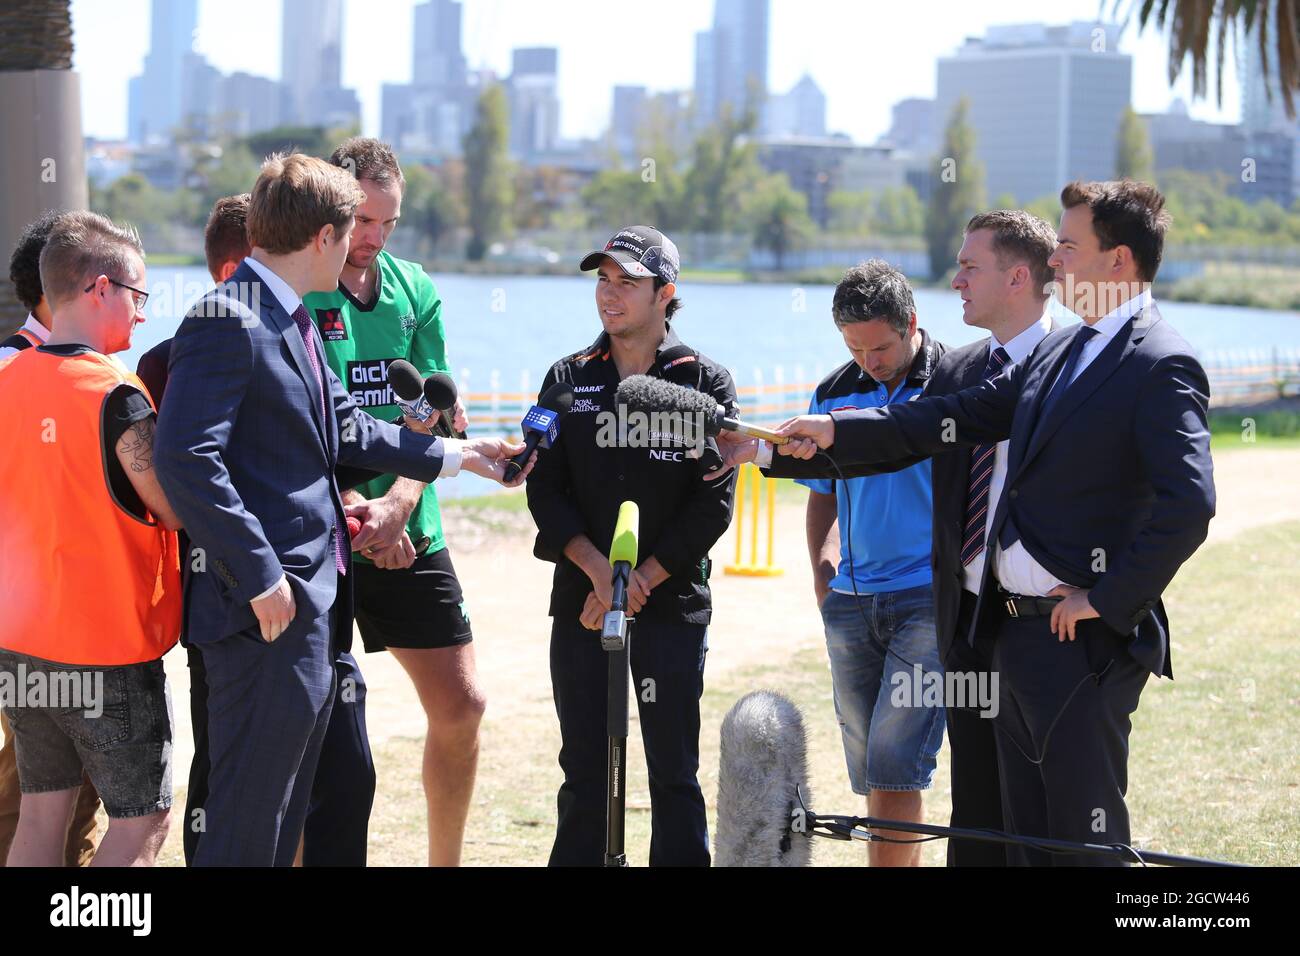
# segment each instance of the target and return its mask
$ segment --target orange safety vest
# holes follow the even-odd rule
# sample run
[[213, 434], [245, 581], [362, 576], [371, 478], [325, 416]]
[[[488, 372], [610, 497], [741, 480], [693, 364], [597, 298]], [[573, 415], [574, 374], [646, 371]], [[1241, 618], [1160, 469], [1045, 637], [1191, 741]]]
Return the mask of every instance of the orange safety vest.
[[0, 500], [6, 504], [0, 523], [0, 648], [53, 662], [81, 666], [134, 664], [158, 659], [177, 642], [182, 615], [177, 536], [155, 522], [136, 517], [114, 498], [108, 479], [108, 461], [102, 443], [104, 405], [113, 389], [126, 382], [149, 394], [139, 379], [116, 361], [94, 351], [67, 357], [32, 348], [0, 361], [0, 405], [6, 418], [0, 425]]

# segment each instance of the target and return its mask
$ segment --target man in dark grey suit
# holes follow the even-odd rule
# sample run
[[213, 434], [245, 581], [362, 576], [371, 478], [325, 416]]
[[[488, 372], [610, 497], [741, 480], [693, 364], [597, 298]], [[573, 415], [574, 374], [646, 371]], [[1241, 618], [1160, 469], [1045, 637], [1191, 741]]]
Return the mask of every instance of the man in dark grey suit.
[[155, 455], [159, 478], [194, 545], [185, 601], [187, 638], [202, 654], [208, 678], [210, 782], [203, 820], [185, 822], [201, 832], [195, 865], [290, 865], [298, 845], [319, 753], [335, 694], [335, 648], [352, 626], [350, 548], [334, 470], [340, 464], [431, 481], [464, 469], [502, 481], [505, 459], [523, 449], [499, 439], [439, 440], [376, 420], [360, 410], [322, 358], [321, 342], [300, 301], [307, 292], [333, 289], [347, 253], [355, 209], [365, 197], [349, 174], [320, 160], [296, 154], [268, 159], [253, 190], [246, 223], [253, 252], [227, 282], [200, 300], [185, 317], [172, 344], [166, 402], [159, 421]]
[[[992, 664], [1000, 679], [997, 747], [1006, 827], [1020, 834], [1121, 845], [1130, 840], [1126, 793], [1129, 720], [1150, 673], [1171, 677], [1169, 623], [1160, 597], [1180, 566], [1204, 540], [1215, 503], [1207, 421], [1208, 382], [1190, 347], [1161, 317], [1150, 294], [1169, 221], [1161, 194], [1147, 183], [1074, 183], [1062, 190], [1063, 213], [1052, 264], [1064, 303], [1085, 321], [1048, 335], [1029, 357], [981, 385], [895, 407], [798, 418], [781, 427], [782, 434], [801, 439], [779, 450], [803, 459], [824, 448], [840, 463], [893, 461], [1009, 439], [1006, 480], [987, 530], [987, 553], [971, 634], [986, 625], [995, 631]], [[1086, 863], [1102, 859], [1015, 848], [1009, 856], [1015, 863]]]

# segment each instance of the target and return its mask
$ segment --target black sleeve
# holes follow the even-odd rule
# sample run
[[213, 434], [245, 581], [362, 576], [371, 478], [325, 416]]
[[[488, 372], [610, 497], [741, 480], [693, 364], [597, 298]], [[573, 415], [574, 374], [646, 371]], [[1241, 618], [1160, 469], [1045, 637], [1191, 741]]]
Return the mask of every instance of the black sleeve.
[[[525, 485], [528, 506], [538, 530], [534, 548], [534, 555], [541, 560], [560, 562], [563, 558], [563, 551], [568, 542], [578, 535], [588, 533], [585, 520], [571, 498], [571, 482], [565, 448], [565, 433], [562, 426], [555, 442], [550, 449], [540, 452], [536, 463]], [[565, 370], [562, 363], [557, 363], [548, 372], [542, 383], [538, 398], [552, 385], [561, 380], [561, 375]]]
[[[703, 480], [708, 464], [702, 460], [697, 465], [697, 480], [694, 492], [654, 544], [653, 554], [670, 575], [688, 574], [701, 559], [707, 556], [712, 547], [725, 531], [731, 520], [735, 485], [735, 473], [713, 482]], [[730, 373], [720, 367], [712, 371], [705, 388], [718, 403], [729, 410], [737, 406], [737, 393]]]
[[170, 338], [142, 354], [137, 364], [136, 374], [145, 385], [158, 408], [161, 409], [167, 382], [169, 360], [172, 340]]
[[143, 520], [147, 514], [147, 510], [117, 457], [116, 446], [123, 435], [135, 423], [154, 416], [155, 412], [147, 396], [134, 386], [125, 383], [117, 386], [109, 395], [104, 402], [101, 431], [104, 466], [111, 494], [121, 507]]

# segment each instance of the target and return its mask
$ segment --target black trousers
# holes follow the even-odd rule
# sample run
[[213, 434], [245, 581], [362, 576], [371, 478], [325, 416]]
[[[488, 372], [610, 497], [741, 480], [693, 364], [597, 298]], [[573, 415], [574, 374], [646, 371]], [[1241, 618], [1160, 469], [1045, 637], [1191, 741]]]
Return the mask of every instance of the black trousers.
[[[704, 798], [698, 781], [700, 714], [704, 664], [707, 650], [706, 625], [639, 621], [631, 625], [632, 692], [636, 698], [649, 776], [652, 833], [649, 860], [651, 866], [709, 866], [710, 858]], [[576, 620], [553, 621], [550, 660], [554, 699], [563, 739], [559, 759], [565, 778], [558, 794], [558, 825], [549, 863], [553, 866], [601, 866], [604, 860], [607, 795], [607, 697], [608, 655], [602, 648], [598, 633], [583, 628]]]
[[[1125, 801], [1130, 718], [1150, 673], [1127, 653], [1127, 640], [1096, 618], [1076, 624], [1076, 641], [1061, 641], [1050, 632], [1050, 617], [1011, 618], [1000, 612], [992, 664], [999, 677], [999, 728], [996, 740], [1006, 830], [1023, 835], [1102, 844], [1129, 843], [1131, 830]], [[1016, 846], [1007, 848], [1012, 865], [1121, 865], [1119, 859], [1079, 854], [1060, 854]]]
[[[1003, 826], [1003, 810], [996, 740], [995, 717], [985, 717], [970, 707], [947, 706], [946, 711], [950, 750], [952, 812], [949, 825], [953, 827], [1001, 830]], [[977, 628], [973, 647], [967, 640], [977, 601], [975, 594], [963, 589], [954, 640], [944, 664], [946, 671], [972, 673], [983, 683], [991, 670], [995, 635], [985, 626]], [[1006, 847], [1001, 843], [952, 838], [947, 841], [947, 866], [1007, 866]]]

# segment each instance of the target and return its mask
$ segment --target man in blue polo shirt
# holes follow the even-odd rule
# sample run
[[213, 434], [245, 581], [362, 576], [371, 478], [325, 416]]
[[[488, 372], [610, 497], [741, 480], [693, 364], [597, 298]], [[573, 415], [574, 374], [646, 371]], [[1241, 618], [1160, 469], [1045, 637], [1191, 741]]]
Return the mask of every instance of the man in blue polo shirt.
[[[848, 479], [846, 484], [832, 480], [800, 479], [810, 490], [807, 512], [807, 535], [817, 600], [823, 615], [835, 700], [852, 790], [867, 797], [868, 815], [886, 819], [922, 821], [922, 790], [929, 789], [944, 731], [943, 701], [925, 701], [913, 664], [927, 674], [940, 671], [931, 585], [931, 472], [929, 459], [896, 472]], [[920, 395], [945, 348], [918, 328], [913, 294], [905, 277], [882, 260], [872, 259], [849, 269], [836, 288], [831, 313], [853, 359], [821, 381], [810, 404], [810, 413], [869, 408], [909, 401]], [[919, 844], [870, 843], [869, 858], [871, 866], [920, 865]]]

